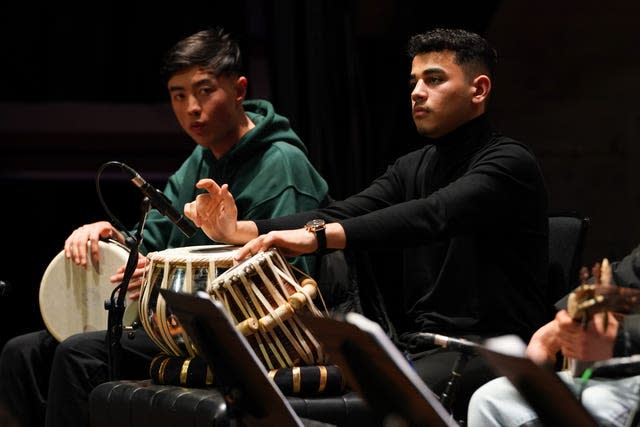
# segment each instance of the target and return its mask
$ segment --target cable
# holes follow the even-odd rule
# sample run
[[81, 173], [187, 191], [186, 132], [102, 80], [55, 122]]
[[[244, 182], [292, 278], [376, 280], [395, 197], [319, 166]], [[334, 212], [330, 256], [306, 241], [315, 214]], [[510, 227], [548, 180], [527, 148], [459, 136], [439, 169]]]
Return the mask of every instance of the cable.
[[109, 209], [103, 197], [101, 192], [100, 181], [102, 174], [105, 169], [110, 166], [116, 166], [123, 170], [127, 166], [120, 162], [116, 161], [109, 161], [100, 166], [97, 173], [96, 178], [96, 190], [99, 201], [103, 208], [107, 214], [111, 222], [116, 228], [120, 230], [126, 234], [129, 239], [133, 237], [130, 232], [122, 223]]
[[582, 394], [587, 384], [591, 377], [593, 372], [591, 368], [586, 368], [583, 372], [580, 378], [580, 384], [577, 397], [580, 402], [581, 400]]

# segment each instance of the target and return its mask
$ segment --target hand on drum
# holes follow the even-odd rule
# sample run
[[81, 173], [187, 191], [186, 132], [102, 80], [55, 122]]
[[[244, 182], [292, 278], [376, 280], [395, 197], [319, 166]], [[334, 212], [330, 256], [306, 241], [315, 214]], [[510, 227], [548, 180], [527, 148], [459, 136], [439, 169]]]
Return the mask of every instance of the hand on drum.
[[[142, 284], [143, 275], [149, 260], [143, 255], [139, 254], [137, 265], [135, 270], [129, 282], [127, 290], [127, 296], [132, 300], [138, 300], [140, 296], [140, 292]], [[110, 281], [115, 285], [121, 283], [124, 277], [124, 271], [126, 266], [122, 265], [115, 274], [110, 277]]]
[[184, 207], [184, 214], [193, 221], [195, 225], [199, 227], [211, 238], [216, 241], [228, 243], [244, 243], [234, 239], [237, 231], [237, 208], [233, 197], [229, 191], [227, 183], [221, 186], [211, 179], [201, 179], [196, 184], [196, 188], [203, 189], [207, 189], [206, 193], [199, 194], [193, 202], [186, 203]]
[[100, 221], [94, 223], [83, 225], [72, 232], [70, 236], [66, 239], [64, 247], [65, 257], [71, 260], [76, 264], [86, 267], [88, 262], [87, 253], [87, 242], [91, 241], [91, 256], [95, 264], [99, 264], [99, 250], [98, 241], [101, 239], [110, 239], [119, 240], [121, 236], [119, 232], [107, 221]]
[[260, 252], [264, 252], [273, 247], [277, 247], [285, 257], [291, 257], [314, 252], [317, 248], [317, 241], [315, 235], [304, 228], [298, 229], [273, 231], [257, 237], [248, 242], [236, 252], [235, 260], [240, 261], [250, 257]]

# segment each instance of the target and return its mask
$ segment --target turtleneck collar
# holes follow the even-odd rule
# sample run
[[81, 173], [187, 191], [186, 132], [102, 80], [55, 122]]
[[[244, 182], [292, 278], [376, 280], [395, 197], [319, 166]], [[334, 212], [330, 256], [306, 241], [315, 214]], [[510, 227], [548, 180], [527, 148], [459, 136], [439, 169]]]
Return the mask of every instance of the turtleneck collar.
[[443, 154], [453, 151], [458, 151], [462, 149], [464, 152], [464, 147], [472, 148], [479, 144], [483, 144], [487, 142], [487, 137], [491, 134], [492, 128], [486, 113], [483, 114], [465, 123], [449, 133], [439, 138], [428, 138], [428, 143], [435, 145], [437, 150]]

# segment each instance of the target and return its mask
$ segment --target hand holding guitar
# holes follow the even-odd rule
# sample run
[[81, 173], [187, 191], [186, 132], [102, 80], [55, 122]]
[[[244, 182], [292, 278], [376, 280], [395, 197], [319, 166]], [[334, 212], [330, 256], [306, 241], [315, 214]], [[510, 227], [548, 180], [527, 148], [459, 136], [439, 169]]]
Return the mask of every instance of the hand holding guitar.
[[613, 346], [619, 325], [618, 320], [624, 315], [637, 311], [640, 304], [640, 290], [632, 288], [620, 287], [613, 285], [611, 267], [606, 257], [601, 264], [601, 274], [599, 282], [595, 284], [584, 284], [575, 289], [568, 298], [567, 311], [562, 311], [557, 314], [555, 320], [558, 324], [558, 339], [562, 353], [567, 359], [568, 365], [574, 375], [579, 375], [594, 361], [607, 359], [613, 356]]

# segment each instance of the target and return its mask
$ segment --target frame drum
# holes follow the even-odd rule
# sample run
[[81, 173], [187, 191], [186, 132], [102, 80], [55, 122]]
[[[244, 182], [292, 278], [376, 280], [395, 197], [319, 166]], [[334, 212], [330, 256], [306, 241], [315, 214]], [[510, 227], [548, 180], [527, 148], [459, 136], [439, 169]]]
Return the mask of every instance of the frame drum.
[[[42, 278], [39, 290], [39, 303], [41, 315], [47, 329], [57, 340], [61, 341], [73, 334], [99, 330], [106, 330], [108, 326], [108, 312], [105, 307], [105, 301], [109, 300], [115, 286], [109, 279], [119, 268], [126, 264], [129, 252], [126, 247], [115, 241], [99, 241], [100, 265], [92, 263], [85, 268], [77, 265], [72, 261], [66, 258], [63, 250], [57, 254], [48, 266]], [[90, 249], [90, 240], [87, 247]]]

